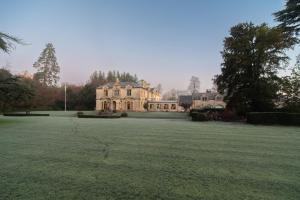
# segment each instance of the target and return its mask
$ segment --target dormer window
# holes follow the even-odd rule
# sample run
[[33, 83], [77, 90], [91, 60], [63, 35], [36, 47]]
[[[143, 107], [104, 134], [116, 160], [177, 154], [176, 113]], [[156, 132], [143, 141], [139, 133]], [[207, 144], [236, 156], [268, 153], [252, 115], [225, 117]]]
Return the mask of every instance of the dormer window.
[[119, 96], [120, 92], [119, 90], [114, 90], [114, 96]]
[[106, 88], [104, 91], [104, 95], [107, 96], [108, 96], [108, 90]]
[[131, 89], [127, 89], [127, 96], [131, 96]]

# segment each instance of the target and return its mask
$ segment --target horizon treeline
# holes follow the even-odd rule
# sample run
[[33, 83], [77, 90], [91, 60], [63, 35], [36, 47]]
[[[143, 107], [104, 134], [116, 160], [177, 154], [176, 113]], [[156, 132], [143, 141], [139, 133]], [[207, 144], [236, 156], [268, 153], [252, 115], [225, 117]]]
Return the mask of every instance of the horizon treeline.
[[[16, 110], [64, 110], [64, 99], [65, 93], [64, 88], [64, 84], [59, 85], [49, 85], [42, 79], [34, 74], [32, 78], [29, 76], [12, 74], [9, 70], [2, 67], [0, 70], [0, 83], [4, 82], [11, 86], [4, 91], [6, 94], [10, 93], [15, 95], [9, 95], [15, 98], [10, 99], [4, 94], [0, 96], [4, 97], [3, 102], [0, 97], [0, 104], [1, 112]], [[120, 81], [137, 82], [138, 78], [136, 74], [131, 74], [127, 72], [121, 72], [113, 70], [109, 70], [106, 74], [104, 71], [98, 70], [99, 71], [94, 71], [84, 85], [67, 84], [67, 110], [95, 110], [96, 88], [101, 85], [106, 83], [116, 81], [118, 78]], [[13, 91], [22, 91], [22, 93]], [[16, 95], [19, 95], [17, 99]]]

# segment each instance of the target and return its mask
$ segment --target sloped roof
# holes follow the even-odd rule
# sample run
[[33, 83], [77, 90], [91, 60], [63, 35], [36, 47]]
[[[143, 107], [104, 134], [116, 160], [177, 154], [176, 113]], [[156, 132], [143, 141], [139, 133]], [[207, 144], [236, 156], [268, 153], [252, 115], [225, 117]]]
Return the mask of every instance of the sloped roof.
[[130, 86], [135, 88], [140, 87], [142, 87], [142, 85], [139, 81], [138, 83], [132, 82], [125, 82], [121, 81], [117, 83], [115, 82], [110, 82], [103, 85], [101, 85], [97, 88], [102, 88], [104, 87], [111, 88], [115, 85], [118, 85], [122, 87]]
[[207, 97], [207, 100], [215, 100], [216, 96], [223, 96], [216, 92], [206, 92], [204, 93], [196, 93], [192, 95], [180, 95], [179, 98], [179, 102], [182, 103], [189, 104], [187, 103], [192, 103], [193, 100], [202, 100], [203, 97]]
[[179, 98], [179, 103], [182, 104], [192, 104], [192, 95], [180, 95]]
[[203, 97], [207, 97], [208, 100], [214, 100], [217, 95], [221, 95], [219, 93], [213, 92], [207, 92], [205, 93], [196, 93], [192, 95], [193, 100], [202, 100]]

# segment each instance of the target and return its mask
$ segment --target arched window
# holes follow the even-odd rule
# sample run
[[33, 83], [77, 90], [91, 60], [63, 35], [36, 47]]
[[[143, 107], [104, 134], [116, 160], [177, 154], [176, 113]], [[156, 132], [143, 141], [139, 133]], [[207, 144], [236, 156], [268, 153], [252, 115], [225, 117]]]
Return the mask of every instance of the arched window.
[[127, 89], [127, 96], [131, 96], [131, 89]]
[[131, 103], [129, 102], [127, 102], [127, 110], [131, 110]]
[[103, 110], [108, 110], [108, 105], [106, 101], [104, 101], [103, 104]]
[[119, 96], [120, 92], [118, 89], [116, 90], [114, 90], [114, 96]]

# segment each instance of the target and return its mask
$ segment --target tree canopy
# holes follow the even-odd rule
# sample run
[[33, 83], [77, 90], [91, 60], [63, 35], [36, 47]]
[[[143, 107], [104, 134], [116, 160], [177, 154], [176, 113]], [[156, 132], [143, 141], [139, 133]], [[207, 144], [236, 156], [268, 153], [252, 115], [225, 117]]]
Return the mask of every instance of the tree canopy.
[[57, 59], [55, 55], [55, 50], [52, 44], [48, 43], [38, 59], [34, 64], [33, 67], [37, 69], [37, 73], [35, 73], [34, 77], [45, 85], [50, 86], [54, 86], [58, 83], [59, 79], [59, 76], [60, 68], [57, 62]]
[[248, 111], [267, 111], [273, 109], [274, 105], [274, 101], [277, 97], [277, 93], [279, 89], [278, 82], [279, 78], [277, 74], [279, 69], [282, 69], [289, 58], [286, 54], [285, 51], [293, 46], [297, 41], [290, 32], [285, 32], [281, 29], [277, 27], [270, 27], [265, 24], [257, 25], [257, 26], [251, 23], [241, 23], [231, 28], [230, 32], [230, 36], [225, 38], [224, 43], [224, 48], [222, 52], [223, 61], [221, 70], [221, 74], [215, 76], [215, 82], [218, 87], [218, 91], [224, 94], [229, 108], [234, 109], [240, 114], [244, 114]]
[[289, 31], [295, 31], [296, 34], [298, 34], [300, 30], [300, 1], [298, 0], [287, 0], [285, 4], [285, 8], [279, 11], [274, 13], [275, 19], [276, 21], [281, 22], [279, 26]]
[[15, 107], [22, 105], [26, 107], [25, 104], [30, 104], [29, 102], [32, 98], [34, 95], [34, 89], [25, 81], [20, 77], [12, 75], [7, 69], [1, 68], [0, 71], [0, 111], [4, 111], [10, 108]]
[[282, 78], [281, 86], [280, 91], [281, 97], [283, 101], [283, 108], [286, 110], [294, 112], [300, 112], [300, 54], [299, 54], [296, 59], [296, 63], [292, 69], [291, 74]]
[[18, 38], [2, 32], [0, 32], [0, 49], [6, 53], [9, 53], [12, 48], [14, 48], [14, 43], [19, 44], [23, 44], [23, 42]]

